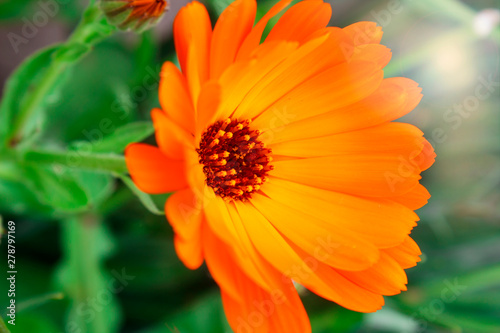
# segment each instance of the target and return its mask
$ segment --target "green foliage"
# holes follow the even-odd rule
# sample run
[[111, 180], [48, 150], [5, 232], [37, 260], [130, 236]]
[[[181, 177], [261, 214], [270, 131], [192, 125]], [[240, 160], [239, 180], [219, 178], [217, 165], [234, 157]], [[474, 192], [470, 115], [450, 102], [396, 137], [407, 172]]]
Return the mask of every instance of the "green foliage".
[[[113, 241], [109, 233], [96, 216], [90, 215], [82, 215], [62, 222], [62, 244], [65, 255], [56, 273], [56, 288], [62, 290], [68, 298], [69, 304], [66, 327], [67, 330], [79, 330], [83, 332], [117, 332], [121, 318], [119, 307], [115, 294], [123, 287], [118, 276], [120, 272], [109, 273], [104, 270], [102, 264], [103, 260], [109, 256], [114, 249]], [[87, 250], [82, 251], [83, 247]]]
[[[13, 129], [16, 117], [29, 103], [32, 103], [28, 97], [33, 90], [43, 81], [47, 74], [48, 68], [54, 53], [58, 50], [59, 46], [54, 46], [38, 52], [27, 59], [10, 77], [7, 83], [0, 107], [0, 138], [3, 142], [8, 139]], [[30, 120], [32, 124], [40, 123], [40, 119], [36, 117]], [[43, 108], [44, 104], [37, 104], [36, 108]], [[50, 94], [50, 90], [45, 93]]]
[[73, 175], [68, 175], [61, 172], [58, 173], [50, 168], [38, 168], [26, 166], [25, 171], [25, 177], [32, 182], [34, 191], [38, 196], [39, 201], [49, 205], [64, 212], [81, 211], [85, 209], [89, 202], [86, 193], [74, 178]]
[[144, 206], [150, 212], [157, 215], [164, 215], [165, 213], [157, 208], [156, 204], [155, 203], [151, 198], [151, 196], [139, 190], [132, 180], [128, 177], [123, 175], [119, 175], [120, 178], [124, 183], [138, 198]]
[[224, 315], [221, 299], [219, 293], [211, 293], [206, 295], [202, 295], [194, 302], [164, 320], [164, 324], [152, 329], [146, 330], [140, 333], [177, 333], [186, 332], [209, 333], [213, 333], [228, 332], [228, 325]]
[[104, 138], [100, 143], [100, 144], [93, 149], [94, 152], [105, 152], [122, 153], [125, 149], [127, 145], [133, 142], [139, 142], [144, 140], [150, 136], [154, 133], [154, 128], [152, 123], [143, 121], [139, 122], [130, 123], [121, 127], [117, 129], [110, 135]]
[[[127, 174], [123, 152], [128, 143], [144, 141], [155, 144], [149, 111], [158, 105], [158, 85], [161, 62], [176, 59], [171, 38], [148, 31], [140, 36], [122, 33], [111, 36], [114, 30], [100, 14], [94, 0], [84, 13], [78, 1], [69, 1], [62, 6], [55, 20], [77, 28], [67, 41], [35, 52], [16, 69], [6, 82], [0, 106], [0, 212], [4, 221], [16, 221], [19, 270], [16, 296], [18, 315], [15, 327], [8, 326], [12, 333], [40, 333], [73, 332], [76, 326], [83, 333], [231, 333], [223, 313], [219, 290], [204, 266], [195, 272], [185, 268], [175, 253], [172, 231], [162, 209], [168, 195], [152, 196], [140, 191]], [[393, 61], [384, 71], [386, 76], [405, 76], [413, 78], [423, 87], [424, 99], [418, 108], [403, 120], [419, 126], [433, 142], [439, 156], [436, 164], [423, 175], [423, 182], [432, 195], [429, 205], [418, 211], [421, 220], [411, 235], [423, 250], [422, 262], [408, 271], [408, 292], [386, 298], [386, 307], [373, 314], [361, 314], [344, 309], [300, 288], [315, 333], [347, 332], [394, 333], [445, 332], [496, 333], [500, 324], [500, 267], [497, 260], [500, 249], [500, 191], [499, 96], [497, 90], [473, 112], [461, 117], [460, 122], [446, 120], [445, 113], [475, 93], [477, 76], [487, 77], [498, 65], [499, 27], [489, 37], [479, 38], [471, 28], [478, 12], [492, 5], [488, 0], [465, 3], [455, 0], [446, 0], [438, 3], [431, 1], [401, 1], [401, 11], [387, 16], [390, 1], [346, 1], [334, 5], [333, 25], [346, 25], [356, 21], [386, 19], [383, 43], [393, 48]], [[38, 0], [19, 0], [0, 3], [0, 20], [3, 25], [21, 24], [38, 10]], [[231, 1], [211, 0], [206, 2], [213, 21]], [[259, 1], [258, 18], [274, 5], [276, 1]], [[435, 130], [444, 130], [445, 139], [436, 141]], [[0, 290], [8, 290], [7, 281], [1, 279]], [[6, 253], [5, 239], [1, 239], [0, 252]], [[268, 33], [277, 17], [270, 21], [264, 35]], [[8, 300], [2, 296], [0, 305], [3, 310]], [[456, 63], [462, 67], [449, 70]], [[117, 280], [124, 273], [127, 279]]]

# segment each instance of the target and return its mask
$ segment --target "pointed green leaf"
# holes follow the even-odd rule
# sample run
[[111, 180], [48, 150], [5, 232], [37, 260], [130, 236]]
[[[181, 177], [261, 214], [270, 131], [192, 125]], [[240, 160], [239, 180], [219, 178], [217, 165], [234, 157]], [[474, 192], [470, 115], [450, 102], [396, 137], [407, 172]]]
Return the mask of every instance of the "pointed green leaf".
[[139, 199], [146, 209], [147, 209], [152, 213], [158, 215], [165, 215], [165, 212], [158, 209], [156, 205], [152, 199], [151, 196], [141, 191], [134, 183], [130, 178], [124, 175], [117, 175], [130, 189]]
[[[53, 55], [59, 48], [59, 46], [52, 46], [36, 53], [25, 60], [23, 64], [11, 75], [6, 84], [0, 108], [0, 139], [5, 140], [10, 133], [16, 120], [16, 116], [19, 114], [21, 109], [25, 108], [28, 104], [33, 103], [33, 97], [31, 93], [40, 83], [44, 79]], [[42, 107], [42, 105], [38, 105], [35, 107]]]
[[115, 130], [114, 133], [106, 137], [98, 144], [93, 145], [92, 150], [94, 152], [107, 152], [122, 153], [125, 149], [127, 145], [133, 142], [138, 142], [142, 141], [150, 136], [154, 133], [154, 128], [152, 122], [143, 121], [141, 122], [136, 122], [127, 124]]
[[29, 165], [25, 167], [26, 179], [31, 180], [30, 184], [41, 202], [51, 206], [61, 211], [68, 212], [82, 211], [86, 209], [89, 202], [87, 194], [78, 182], [67, 169], [59, 166], [40, 167]]

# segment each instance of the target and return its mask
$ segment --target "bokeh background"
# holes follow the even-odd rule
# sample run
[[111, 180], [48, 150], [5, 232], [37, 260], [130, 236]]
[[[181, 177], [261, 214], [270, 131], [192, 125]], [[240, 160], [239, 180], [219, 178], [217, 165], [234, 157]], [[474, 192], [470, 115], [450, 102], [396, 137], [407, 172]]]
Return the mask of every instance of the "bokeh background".
[[[340, 332], [441, 332], [488, 333], [500, 332], [500, 112], [500, 79], [498, 75], [500, 34], [500, 2], [496, 0], [403, 0], [399, 1], [331, 0], [334, 14], [330, 25], [343, 27], [360, 20], [376, 21], [385, 31], [382, 43], [393, 49], [393, 59], [385, 71], [386, 77], [407, 76], [421, 84], [424, 96], [420, 106], [403, 119], [420, 127], [434, 146], [438, 156], [435, 165], [423, 174], [423, 182], [432, 194], [430, 203], [417, 212], [422, 219], [412, 235], [423, 251], [422, 263], [408, 271], [409, 279], [408, 292], [386, 299], [387, 306], [375, 314], [362, 314], [349, 311], [305, 291], [302, 295], [315, 333]], [[187, 270], [175, 256], [172, 231], [164, 217], [149, 212], [126, 185], [108, 175], [95, 176], [84, 172], [72, 174], [79, 181], [69, 184], [64, 176], [44, 180], [44, 191], [27, 176], [12, 170], [0, 157], [0, 213], [5, 221], [16, 221], [17, 311], [16, 325], [11, 332], [34, 333], [143, 333], [182, 332], [211, 333], [230, 332], [223, 313], [218, 289], [204, 267], [196, 271]], [[170, 11], [155, 29], [142, 34], [120, 33], [99, 43], [82, 61], [61, 76], [57, 91], [48, 96], [47, 130], [37, 140], [36, 146], [54, 148], [76, 147], [90, 141], [93, 151], [106, 151], [106, 140], [94, 135], [104, 118], [111, 119], [112, 129], [102, 135], [111, 137], [122, 126], [141, 120], [149, 121], [149, 109], [158, 105], [157, 82], [160, 65], [166, 60], [175, 60], [171, 29], [173, 18], [185, 0], [172, 0]], [[0, 85], [3, 91], [7, 78], [26, 57], [49, 45], [66, 40], [80, 19], [87, 1], [63, 1], [46, 21], [38, 19], [35, 31], [26, 36], [26, 25], [44, 10], [42, 0], [0, 0]], [[4, 237], [0, 246], [0, 314], [5, 319], [7, 302], [6, 261], [7, 248]], [[213, 22], [231, 0], [206, 0]], [[14, 46], [9, 38], [9, 32], [24, 36], [26, 40]], [[259, 1], [259, 16], [271, 7], [275, 1]], [[152, 198], [160, 207], [166, 196]], [[77, 194], [67, 197], [68, 188]]]

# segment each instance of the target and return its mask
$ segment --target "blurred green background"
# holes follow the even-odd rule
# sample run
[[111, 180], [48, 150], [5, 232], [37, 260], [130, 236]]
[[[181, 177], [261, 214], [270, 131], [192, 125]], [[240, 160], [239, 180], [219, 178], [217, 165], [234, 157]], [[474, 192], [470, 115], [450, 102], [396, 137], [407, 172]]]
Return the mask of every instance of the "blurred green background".
[[[432, 194], [431, 202], [418, 212], [421, 222], [412, 235], [423, 250], [422, 263], [408, 271], [409, 290], [398, 296], [386, 298], [387, 306], [375, 314], [362, 314], [349, 311], [305, 291], [302, 295], [315, 333], [340, 332], [500, 332], [500, 107], [499, 59], [500, 23], [499, 1], [495, 0], [409, 0], [373, 1], [331, 0], [334, 12], [331, 25], [343, 27], [360, 20], [376, 21], [385, 31], [382, 43], [393, 49], [393, 60], [385, 70], [386, 77], [403, 76], [412, 78], [423, 87], [424, 99], [414, 112], [402, 119], [420, 127], [434, 146], [438, 156], [435, 165], [423, 174], [423, 182]], [[8, 325], [12, 332], [33, 333], [134, 333], [187, 332], [208, 333], [230, 332], [222, 310], [218, 289], [205, 268], [189, 272], [174, 254], [172, 230], [163, 216], [151, 214], [124, 183], [107, 175], [73, 170], [62, 166], [18, 168], [0, 157], [0, 214], [5, 222], [16, 221], [17, 314], [15, 327]], [[77, 65], [66, 68], [44, 100], [45, 118], [36, 120], [44, 130], [33, 137], [31, 144], [37, 148], [72, 149], [76, 155], [99, 152], [120, 152], [129, 138], [153, 140], [148, 122], [150, 108], [158, 105], [157, 78], [162, 61], [175, 59], [171, 30], [173, 18], [185, 1], [173, 1], [168, 13], [155, 29], [142, 34], [119, 33], [97, 43]], [[5, 100], [6, 79], [26, 57], [51, 44], [65, 41], [80, 19], [87, 1], [61, 1], [54, 13], [42, 6], [50, 0], [2, 0], [0, 4], [0, 82]], [[7, 244], [4, 236], [0, 248], [0, 313], [4, 319], [8, 305], [6, 271]], [[50, 62], [50, 56], [41, 56], [35, 64], [36, 70], [27, 71], [19, 79], [24, 90]], [[231, 0], [212, 0], [206, 2], [214, 21]], [[259, 15], [263, 14], [275, 1], [259, 1]], [[165, 196], [151, 198], [161, 208]], [[28, 23], [35, 24], [34, 29], [25, 28]], [[16, 106], [16, 98], [8, 102]]]

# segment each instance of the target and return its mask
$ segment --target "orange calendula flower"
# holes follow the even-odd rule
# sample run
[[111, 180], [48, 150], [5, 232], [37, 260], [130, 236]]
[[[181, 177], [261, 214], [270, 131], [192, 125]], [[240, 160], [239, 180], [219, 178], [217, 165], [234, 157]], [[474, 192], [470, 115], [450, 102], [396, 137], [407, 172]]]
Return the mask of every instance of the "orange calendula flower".
[[126, 162], [132, 178], [140, 189], [148, 193], [176, 192], [166, 202], [166, 215], [175, 232], [175, 249], [187, 268], [195, 269], [205, 262], [220, 288], [227, 317], [235, 332], [273, 332], [306, 333], [311, 331], [309, 320], [292, 281], [301, 284], [318, 295], [355, 311], [374, 312], [384, 304], [383, 295], [394, 295], [406, 289], [407, 279], [404, 269], [414, 266], [419, 261], [420, 249], [409, 235], [419, 217], [413, 211], [426, 203], [430, 195], [419, 182], [421, 172], [433, 164], [435, 153], [419, 129], [409, 124], [393, 122], [416, 107], [422, 96], [417, 83], [405, 78], [384, 78], [383, 69], [391, 58], [391, 51], [380, 43], [383, 31], [373, 22], [359, 22], [344, 28], [327, 27], [331, 14], [330, 5], [318, 0], [307, 0], [294, 5], [285, 12], [261, 44], [261, 38], [267, 22], [289, 4], [290, 0], [279, 1], [255, 26], [256, 0], [237, 0], [224, 11], [213, 29], [206, 8], [198, 2], [191, 2], [179, 12], [174, 22], [174, 37], [181, 70], [168, 61], [163, 66], [159, 91], [161, 108], [152, 111], [158, 147], [137, 143], [126, 148]]
[[122, 29], [130, 29], [142, 31], [157, 23], [157, 22], [168, 8], [168, 0], [101, 0], [101, 7], [111, 23]]

